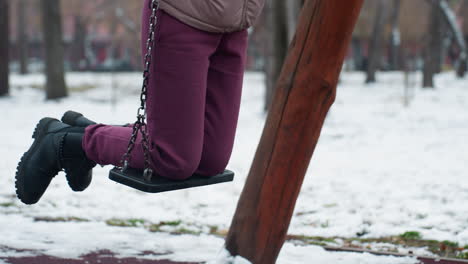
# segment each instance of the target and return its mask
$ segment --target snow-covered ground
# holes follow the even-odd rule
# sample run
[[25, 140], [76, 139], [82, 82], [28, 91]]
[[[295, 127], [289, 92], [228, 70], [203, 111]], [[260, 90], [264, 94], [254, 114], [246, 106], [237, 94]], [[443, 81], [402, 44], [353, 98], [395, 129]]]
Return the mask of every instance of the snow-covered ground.
[[[148, 258], [182, 261], [209, 261], [222, 254], [223, 239], [209, 233], [225, 233], [232, 217], [262, 131], [265, 117], [262, 111], [264, 88], [262, 74], [247, 73], [236, 142], [229, 168], [237, 173], [233, 183], [160, 194], [145, 194], [114, 183], [107, 179], [108, 167], [95, 169], [93, 183], [84, 193], [74, 193], [70, 191], [62, 174], [55, 178], [40, 202], [33, 206], [22, 205], [14, 196], [14, 175], [18, 160], [31, 143], [32, 131], [38, 120], [45, 116], [60, 118], [65, 110], [72, 109], [83, 113], [90, 118], [104, 123], [119, 124], [133, 121], [136, 112], [140, 81], [140, 75], [135, 73], [112, 75], [108, 74], [70, 73], [66, 80], [74, 91], [67, 100], [45, 102], [43, 93], [37, 89], [45, 82], [41, 75], [18, 76], [13, 74], [11, 97], [0, 99], [3, 128], [0, 132], [0, 222], [0, 257], [22, 254], [10, 248], [28, 249], [34, 252], [63, 257], [74, 257], [102, 249], [110, 249], [125, 256], [136, 255], [143, 251], [152, 251], [161, 255], [147, 255]], [[379, 74], [377, 84], [364, 86], [364, 75], [357, 73], [343, 73], [337, 99], [328, 116], [302, 188], [289, 231], [290, 235], [355, 237], [359, 234], [365, 238], [399, 235], [407, 231], [418, 231], [425, 239], [448, 240], [468, 245], [468, 92], [468, 79], [457, 80], [452, 72], [437, 76], [435, 90], [412, 89], [412, 101], [407, 108], [403, 103], [403, 77], [401, 73]], [[366, 254], [328, 252], [317, 246], [286, 242], [279, 257], [278, 264], [307, 263], [312, 259], [316, 263], [415, 263], [415, 259], [373, 256]], [[108, 223], [127, 219], [135, 227], [120, 227]], [[161, 232], [150, 232], [151, 226], [156, 224]], [[61, 219], [69, 217], [68, 221], [51, 221]], [[175, 235], [170, 232], [180, 232], [184, 235]], [[424, 248], [416, 250], [425, 254]]]

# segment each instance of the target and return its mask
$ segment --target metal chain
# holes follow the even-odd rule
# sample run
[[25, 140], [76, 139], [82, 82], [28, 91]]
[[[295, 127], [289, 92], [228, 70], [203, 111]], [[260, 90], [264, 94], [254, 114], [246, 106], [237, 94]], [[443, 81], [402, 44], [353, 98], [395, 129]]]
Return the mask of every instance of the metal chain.
[[151, 0], [150, 5], [151, 15], [149, 21], [149, 33], [146, 45], [146, 54], [144, 58], [144, 62], [145, 68], [143, 74], [143, 81], [140, 99], [140, 106], [137, 112], [137, 120], [133, 125], [132, 135], [131, 136], [126, 153], [123, 156], [121, 162], [122, 166], [121, 170], [124, 171], [128, 169], [131, 157], [131, 152], [133, 151], [137, 138], [138, 132], [141, 132], [142, 138], [142, 144], [144, 156], [144, 169], [143, 176], [145, 180], [150, 181], [152, 177], [153, 172], [150, 166], [149, 143], [149, 139], [146, 121], [146, 108], [147, 90], [149, 83], [150, 73], [150, 69], [152, 61], [152, 54], [155, 38], [155, 29], [157, 22], [157, 12], [159, 8], [159, 0]]

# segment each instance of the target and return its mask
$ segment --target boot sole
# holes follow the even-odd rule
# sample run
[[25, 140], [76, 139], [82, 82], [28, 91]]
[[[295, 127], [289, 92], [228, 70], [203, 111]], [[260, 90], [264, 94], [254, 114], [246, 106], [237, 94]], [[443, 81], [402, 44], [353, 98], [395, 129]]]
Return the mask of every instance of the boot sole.
[[47, 128], [51, 122], [56, 121], [56, 119], [50, 118], [42, 118], [36, 126], [33, 133], [32, 137], [34, 140], [32, 146], [25, 152], [21, 158], [19, 164], [18, 162], [15, 178], [15, 187], [17, 196], [23, 203], [28, 204], [32, 204], [36, 203], [39, 199], [34, 201], [28, 201], [24, 196], [24, 186], [25, 170], [24, 165], [28, 163], [32, 154], [34, 153], [44, 137], [47, 133]]

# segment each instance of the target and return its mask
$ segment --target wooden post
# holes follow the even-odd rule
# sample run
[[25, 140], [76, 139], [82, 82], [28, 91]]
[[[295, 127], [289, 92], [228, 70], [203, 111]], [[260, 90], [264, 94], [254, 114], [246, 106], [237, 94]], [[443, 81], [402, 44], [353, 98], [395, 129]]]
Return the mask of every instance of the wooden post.
[[326, 115], [335, 98], [338, 79], [351, 37], [353, 29], [362, 5], [363, 0], [307, 0], [301, 13], [296, 35], [291, 44], [282, 72], [278, 81], [272, 106], [267, 119], [259, 145], [226, 240], [226, 247], [232, 255], [239, 255], [256, 264], [274, 264], [284, 242], [299, 192]]

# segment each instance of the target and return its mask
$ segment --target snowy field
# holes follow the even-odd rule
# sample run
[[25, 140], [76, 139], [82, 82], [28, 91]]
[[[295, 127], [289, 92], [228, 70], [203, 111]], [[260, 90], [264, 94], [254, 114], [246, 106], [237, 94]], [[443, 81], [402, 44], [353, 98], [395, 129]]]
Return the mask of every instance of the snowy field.
[[[141, 75], [132, 73], [113, 75], [105, 74], [73, 73], [67, 76], [67, 82], [74, 91], [69, 98], [61, 101], [45, 102], [43, 92], [37, 89], [43, 85], [44, 79], [41, 75], [18, 76], [13, 74], [11, 97], [0, 99], [3, 128], [0, 132], [0, 227], [0, 257], [26, 254], [12, 249], [29, 249], [28, 255], [33, 253], [72, 258], [91, 252], [108, 249], [126, 256], [135, 256], [144, 251], [151, 251], [145, 258], [200, 262], [212, 260], [222, 253], [223, 239], [233, 214], [263, 128], [265, 117], [262, 111], [264, 88], [262, 74], [248, 73], [246, 77], [236, 143], [229, 168], [237, 173], [233, 183], [160, 194], [145, 194], [117, 184], [107, 179], [108, 167], [95, 169], [92, 185], [83, 193], [72, 193], [62, 174], [56, 177], [39, 203], [33, 206], [22, 205], [15, 197], [14, 176], [18, 160], [32, 142], [31, 134], [38, 120], [45, 116], [60, 118], [65, 110], [72, 109], [83, 113], [90, 118], [102, 123], [119, 124], [133, 121], [136, 111]], [[412, 89], [412, 102], [405, 108], [403, 101], [403, 77], [401, 73], [378, 74], [379, 83], [364, 86], [364, 75], [357, 73], [344, 73], [342, 77], [336, 101], [328, 116], [318, 145], [306, 176], [289, 231], [289, 235], [350, 238], [351, 237], [374, 238], [400, 235], [408, 231], [418, 231], [424, 239], [447, 240], [468, 246], [468, 79], [457, 80], [452, 72], [437, 76], [435, 90]], [[403, 263], [417, 263], [414, 258], [379, 257], [365, 254], [327, 252], [320, 247], [291, 240], [284, 245], [277, 264], [310, 263]], [[414, 248], [418, 254], [430, 254], [425, 248]], [[340, 244], [341, 239], [336, 239], [332, 244]], [[409, 249], [397, 248], [402, 253]]]

